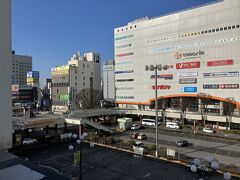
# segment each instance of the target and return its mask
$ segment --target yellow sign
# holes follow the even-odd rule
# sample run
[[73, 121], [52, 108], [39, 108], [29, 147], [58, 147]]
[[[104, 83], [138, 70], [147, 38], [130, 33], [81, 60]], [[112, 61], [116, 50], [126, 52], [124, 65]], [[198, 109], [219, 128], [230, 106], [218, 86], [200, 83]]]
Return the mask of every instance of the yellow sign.
[[38, 83], [39, 82], [39, 78], [27, 78], [27, 83]]
[[69, 70], [68, 69], [66, 70], [60, 70], [54, 71], [53, 70], [52, 75], [59, 75], [68, 74]]

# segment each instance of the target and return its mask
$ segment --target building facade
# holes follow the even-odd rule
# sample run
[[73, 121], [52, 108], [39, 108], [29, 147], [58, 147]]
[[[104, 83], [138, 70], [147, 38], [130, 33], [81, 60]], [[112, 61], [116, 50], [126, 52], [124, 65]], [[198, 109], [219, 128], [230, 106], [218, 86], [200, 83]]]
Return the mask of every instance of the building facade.
[[[225, 103], [233, 104], [234, 108], [239, 108], [240, 98], [239, 88], [240, 78], [239, 74], [240, 64], [240, 1], [236, 0], [222, 0], [209, 4], [179, 12], [155, 18], [144, 18], [136, 20], [114, 30], [115, 64], [116, 100], [120, 107], [124, 107], [147, 108], [154, 103], [155, 89], [157, 88], [160, 108], [172, 108], [176, 106], [181, 108], [185, 99], [185, 109], [192, 109], [198, 111], [203, 99], [209, 99], [210, 106], [213, 106], [220, 114], [224, 114], [223, 109]], [[146, 65], [161, 65], [162, 67], [157, 74], [157, 78], [158, 86], [155, 87], [155, 77], [154, 72], [145, 70]]]
[[32, 71], [32, 58], [31, 56], [17, 55], [16, 56], [15, 51], [12, 51], [12, 84], [23, 85], [27, 85], [27, 73], [30, 71]]
[[115, 65], [114, 60], [108, 60], [103, 66], [103, 94], [104, 100], [113, 102], [114, 100], [115, 102]]
[[1, 90], [0, 97], [1, 101], [0, 116], [0, 150], [6, 150], [12, 147], [12, 129], [11, 108], [11, 47], [11, 12], [11, 0], [1, 0], [0, 3], [0, 40], [1, 38], [0, 45], [0, 65], [1, 69], [0, 73], [1, 79], [0, 77]]
[[[82, 57], [79, 52], [69, 60], [67, 65], [62, 66], [54, 68], [52, 68], [52, 107], [53, 111], [63, 111], [72, 110], [80, 107], [80, 99], [82, 99], [81, 101], [89, 106], [93, 106], [94, 102], [96, 98], [96, 92], [101, 93], [101, 85], [100, 62], [100, 54], [91, 52], [89, 53], [85, 53]], [[82, 98], [85, 97], [86, 99]]]

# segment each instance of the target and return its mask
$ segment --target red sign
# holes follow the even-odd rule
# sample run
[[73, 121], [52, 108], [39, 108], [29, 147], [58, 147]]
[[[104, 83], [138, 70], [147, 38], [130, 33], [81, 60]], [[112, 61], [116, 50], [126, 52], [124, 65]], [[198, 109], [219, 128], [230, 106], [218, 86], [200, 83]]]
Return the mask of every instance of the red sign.
[[176, 69], [187, 69], [196, 68], [200, 68], [200, 61], [193, 61], [195, 62], [190, 62], [180, 63], [176, 63]]
[[239, 89], [239, 84], [220, 84], [220, 88], [223, 89]]
[[224, 60], [210, 61], [207, 62], [207, 66], [222, 66], [229, 65], [233, 65], [233, 60], [231, 59], [227, 59], [229, 60]]
[[[169, 85], [159, 85], [158, 84], [157, 89], [162, 90], [166, 90], [171, 88], [171, 86]], [[152, 89], [156, 89], [154, 84], [152, 87]]]

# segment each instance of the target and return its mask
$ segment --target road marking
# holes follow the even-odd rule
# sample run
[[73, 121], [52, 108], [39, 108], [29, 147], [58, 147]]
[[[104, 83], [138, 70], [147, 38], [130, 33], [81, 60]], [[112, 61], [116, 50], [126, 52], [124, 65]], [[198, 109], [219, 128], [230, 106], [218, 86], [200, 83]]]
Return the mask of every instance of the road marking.
[[149, 177], [151, 175], [150, 171], [149, 173], [142, 177], [144, 178]]

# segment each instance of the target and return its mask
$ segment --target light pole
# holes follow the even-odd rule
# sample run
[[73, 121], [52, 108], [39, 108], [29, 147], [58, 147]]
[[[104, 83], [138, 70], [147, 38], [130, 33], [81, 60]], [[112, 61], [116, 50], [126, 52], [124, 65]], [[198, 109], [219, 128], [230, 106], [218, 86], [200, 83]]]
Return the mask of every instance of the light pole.
[[157, 73], [158, 69], [160, 72], [162, 69], [167, 70], [168, 68], [168, 66], [167, 65], [163, 66], [161, 64], [159, 65], [146, 65], [145, 68], [146, 71], [154, 71], [155, 73], [155, 78], [154, 76], [155, 80], [155, 118], [156, 134], [156, 152], [155, 154], [157, 158], [158, 156], [158, 101], [157, 96], [158, 98], [157, 89], [158, 88], [157, 85], [158, 87], [157, 80]]

